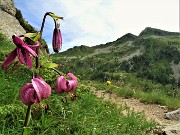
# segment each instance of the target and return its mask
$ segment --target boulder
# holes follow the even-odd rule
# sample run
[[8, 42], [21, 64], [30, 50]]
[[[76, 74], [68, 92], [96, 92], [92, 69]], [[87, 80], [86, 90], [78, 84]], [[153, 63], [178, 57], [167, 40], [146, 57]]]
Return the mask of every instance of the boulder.
[[180, 135], [180, 123], [175, 125], [169, 126], [165, 127], [167, 128], [162, 129], [163, 133], [161, 134], [166, 135]]
[[15, 18], [16, 10], [14, 4], [12, 0], [0, 0], [0, 33], [4, 34], [5, 35], [10, 39], [11, 39], [12, 35], [16, 34], [17, 35], [21, 35], [26, 33], [24, 29], [20, 24], [18, 20]]
[[178, 109], [177, 110], [165, 113], [164, 117], [165, 119], [174, 120], [180, 120], [180, 108]]
[[13, 16], [15, 16], [16, 12], [16, 11], [13, 0], [0, 0], [0, 9], [4, 11]]

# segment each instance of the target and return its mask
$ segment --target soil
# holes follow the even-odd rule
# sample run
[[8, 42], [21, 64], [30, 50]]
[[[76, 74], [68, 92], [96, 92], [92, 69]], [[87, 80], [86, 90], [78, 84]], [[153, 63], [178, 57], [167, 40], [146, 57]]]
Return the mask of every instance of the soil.
[[[180, 123], [180, 121], [176, 121], [168, 120], [164, 118], [164, 115], [168, 110], [166, 106], [162, 106], [155, 104], [145, 104], [141, 102], [137, 99], [133, 99], [133, 98], [126, 99], [122, 97], [120, 97], [115, 94], [108, 92], [106, 92], [99, 90], [95, 91], [94, 90], [94, 94], [99, 98], [103, 98], [103, 100], [105, 100], [115, 104], [118, 106], [126, 105], [128, 106], [130, 110], [132, 110], [136, 112], [140, 112], [144, 114], [147, 120], [150, 121], [158, 123], [160, 126], [165, 127], [170, 125], [174, 125], [178, 123]], [[126, 115], [126, 110], [122, 112]]]

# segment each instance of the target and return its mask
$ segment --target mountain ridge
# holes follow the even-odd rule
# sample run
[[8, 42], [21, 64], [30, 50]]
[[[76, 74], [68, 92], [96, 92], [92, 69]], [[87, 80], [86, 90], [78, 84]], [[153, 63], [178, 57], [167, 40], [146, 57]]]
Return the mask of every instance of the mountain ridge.
[[77, 46], [66, 51], [53, 55], [55, 62], [61, 60], [62, 63], [66, 63], [66, 59], [71, 63], [66, 65], [68, 66], [64, 66], [63, 70], [70, 70], [71, 72], [75, 72], [88, 79], [98, 79], [102, 80], [103, 76], [109, 76], [110, 78], [114, 78], [112, 74], [120, 72], [124, 72], [136, 74], [137, 77], [145, 78], [159, 83], [166, 84], [175, 84], [180, 85], [180, 45], [180, 33], [173, 32], [169, 32], [153, 28], [148, 27], [143, 30], [139, 36], [136, 36], [130, 33], [126, 34], [114, 41], [103, 44], [90, 47], [86, 46]]
[[[118, 44], [116, 45], [124, 43], [128, 41], [134, 41], [139, 38], [142, 38], [150, 36], [157, 36], [161, 37], [166, 36], [179, 36], [180, 38], [180, 33], [176, 32], [170, 32], [163, 30], [158, 29], [156, 28], [146, 27], [145, 29], [141, 31], [139, 35], [137, 36], [131, 33], [128, 33], [122, 36], [114, 41], [103, 44], [96, 45], [91, 47], [87, 46], [87, 45], [75, 46], [72, 48], [70, 48], [67, 50], [59, 53], [62, 54], [67, 54], [67, 53], [72, 51], [74, 49], [78, 50], [79, 47], [79, 51], [84, 51], [80, 48], [82, 48], [82, 46], [85, 46], [91, 48], [96, 48], [107, 47], [113, 43]], [[72, 54], [73, 56], [73, 53]]]

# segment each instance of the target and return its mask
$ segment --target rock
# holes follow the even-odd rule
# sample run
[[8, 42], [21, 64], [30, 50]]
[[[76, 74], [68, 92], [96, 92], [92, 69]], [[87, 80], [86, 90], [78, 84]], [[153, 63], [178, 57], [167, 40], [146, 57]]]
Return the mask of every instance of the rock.
[[180, 108], [176, 110], [171, 112], [165, 113], [164, 117], [165, 119], [174, 120], [180, 120]]
[[16, 34], [17, 35], [21, 35], [25, 33], [26, 33], [24, 29], [20, 24], [18, 20], [15, 18], [16, 10], [14, 4], [12, 0], [0, 0], [0, 33], [4, 34], [5, 35], [10, 39], [11, 39], [12, 35]]
[[165, 127], [167, 128], [162, 129], [163, 133], [161, 134], [166, 135], [180, 135], [180, 123], [175, 125], [169, 126]]
[[15, 16], [16, 12], [16, 11], [13, 0], [0, 0], [0, 9], [4, 11], [13, 16]]

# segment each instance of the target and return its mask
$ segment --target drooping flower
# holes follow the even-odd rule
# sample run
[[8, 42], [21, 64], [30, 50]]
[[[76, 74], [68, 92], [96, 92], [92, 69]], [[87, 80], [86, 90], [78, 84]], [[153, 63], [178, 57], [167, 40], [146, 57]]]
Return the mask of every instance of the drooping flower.
[[76, 89], [78, 85], [78, 81], [76, 77], [71, 73], [68, 73], [67, 76], [68, 76], [72, 79], [71, 80], [67, 80], [65, 76], [59, 76], [56, 82], [55, 87], [57, 93], [68, 92], [69, 92]]
[[3, 63], [2, 66], [2, 68], [5, 68], [9, 66], [13, 61], [16, 57], [17, 56], [21, 64], [27, 63], [25, 64], [30, 68], [32, 68], [33, 62], [32, 64], [32, 60], [30, 56], [31, 54], [33, 57], [37, 57], [37, 55], [34, 50], [36, 50], [36, 48], [41, 44], [38, 42], [37, 41], [35, 45], [29, 45], [23, 42], [20, 38], [20, 37], [13, 35], [12, 37], [13, 41], [16, 46], [16, 48], [11, 52]]
[[62, 46], [62, 37], [61, 32], [59, 28], [59, 24], [58, 26], [56, 19], [54, 22], [55, 22], [55, 28], [53, 32], [53, 36], [52, 43], [54, 52], [58, 53]]
[[33, 78], [30, 83], [25, 84], [21, 90], [20, 89], [20, 93], [19, 96], [21, 100], [24, 104], [28, 105], [28, 106], [33, 104], [34, 103], [40, 102], [43, 98], [44, 99], [48, 98], [51, 94], [51, 87], [41, 78]]

